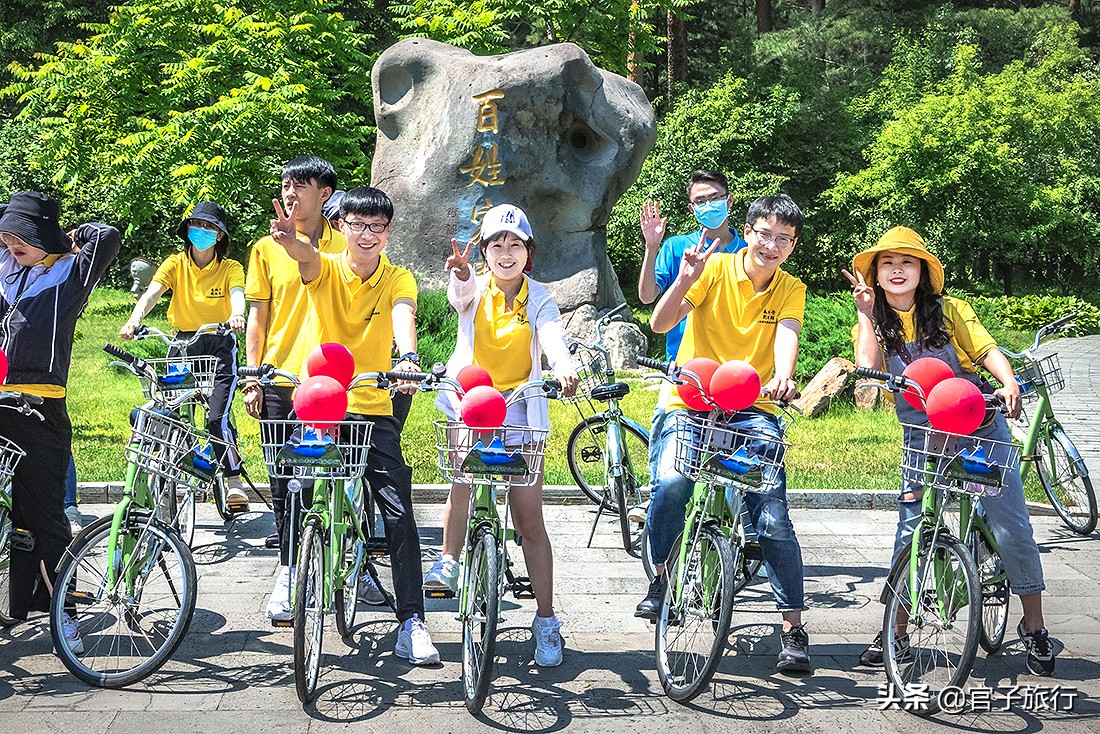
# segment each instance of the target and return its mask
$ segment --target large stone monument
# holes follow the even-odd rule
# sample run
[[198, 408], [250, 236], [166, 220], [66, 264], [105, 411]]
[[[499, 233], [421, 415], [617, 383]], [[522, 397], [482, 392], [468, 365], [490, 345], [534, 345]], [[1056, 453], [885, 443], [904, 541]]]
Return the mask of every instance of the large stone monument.
[[[443, 266], [452, 236], [463, 242], [476, 239], [481, 215], [494, 204], [513, 203], [525, 210], [531, 222], [536, 246], [532, 276], [550, 288], [562, 311], [571, 337], [589, 337], [595, 317], [625, 300], [606, 252], [606, 226], [612, 205], [634, 181], [656, 135], [653, 111], [641, 88], [624, 78], [597, 68], [577, 45], [564, 44], [482, 58], [465, 50], [429, 40], [407, 39], [384, 51], [371, 71], [378, 133], [371, 182], [388, 192], [398, 205], [389, 250], [393, 259], [418, 274], [423, 288], [443, 287], [447, 281]], [[645, 338], [634, 324], [614, 324], [606, 333], [617, 366], [633, 366], [633, 357], [644, 350]]]

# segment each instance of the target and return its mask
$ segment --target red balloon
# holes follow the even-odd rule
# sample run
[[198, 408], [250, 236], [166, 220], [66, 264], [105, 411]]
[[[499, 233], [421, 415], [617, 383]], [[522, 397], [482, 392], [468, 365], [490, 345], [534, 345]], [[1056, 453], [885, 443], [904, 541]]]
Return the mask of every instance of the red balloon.
[[966, 435], [971, 433], [980, 426], [984, 418], [986, 409], [984, 398], [979, 388], [964, 378], [953, 377], [942, 381], [931, 390], [926, 400], [927, 414], [932, 427], [937, 430]]
[[8, 360], [4, 351], [0, 348], [0, 384], [3, 384], [6, 378], [8, 371]]
[[482, 366], [470, 364], [464, 367], [457, 374], [456, 379], [465, 393], [478, 386], [484, 386], [493, 387], [493, 383], [491, 377], [486, 369]]
[[491, 386], [482, 385], [471, 388], [460, 401], [460, 415], [463, 422], [471, 428], [486, 429], [493, 429], [501, 427], [506, 419], [507, 408], [505, 400], [501, 393]]
[[344, 345], [334, 342], [329, 342], [316, 346], [308, 357], [306, 363], [306, 368], [308, 377], [326, 376], [331, 377], [343, 386], [345, 390], [350, 384], [356, 373], [355, 362], [353, 355]]
[[761, 384], [759, 374], [751, 364], [742, 360], [731, 360], [719, 366], [711, 378], [709, 392], [714, 401], [723, 411], [734, 412], [746, 409], [755, 403], [760, 398]]
[[[711, 378], [720, 365], [716, 361], [708, 358], [694, 358], [682, 365], [682, 370], [693, 373], [697, 376], [704, 392], [709, 393]], [[690, 409], [702, 411], [711, 410], [712, 406], [705, 400], [699, 389], [690, 380], [685, 379], [684, 383], [676, 386], [679, 397]]]
[[319, 429], [326, 429], [341, 421], [347, 412], [348, 399], [345, 387], [335, 379], [326, 375], [319, 375], [308, 378], [299, 385], [293, 399], [294, 410], [298, 419]]
[[[934, 388], [941, 382], [955, 376], [952, 368], [940, 359], [932, 357], [924, 357], [916, 360], [909, 364], [902, 373], [904, 377], [911, 379], [919, 385], [926, 400]], [[913, 407], [918, 410], [924, 411], [925, 407], [922, 403], [920, 395], [911, 387], [907, 387], [902, 394], [905, 400]]]

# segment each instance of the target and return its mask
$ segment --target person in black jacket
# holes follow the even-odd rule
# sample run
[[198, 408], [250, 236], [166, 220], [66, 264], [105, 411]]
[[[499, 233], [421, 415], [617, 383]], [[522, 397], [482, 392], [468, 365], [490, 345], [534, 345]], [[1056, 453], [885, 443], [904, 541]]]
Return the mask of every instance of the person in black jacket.
[[[83, 224], [67, 234], [59, 227], [59, 203], [39, 192], [16, 192], [0, 217], [0, 345], [10, 363], [3, 390], [39, 395], [44, 399], [38, 409], [45, 420], [4, 410], [0, 433], [27, 452], [16, 468], [12, 483], [13, 526], [29, 531], [28, 549], [11, 549], [9, 617], [24, 621], [30, 611], [48, 611], [50, 591], [58, 562], [73, 535], [64, 512], [65, 474], [70, 462], [72, 429], [66, 406], [66, 389], [76, 322], [91, 292], [121, 247], [117, 229], [98, 223]], [[64, 633], [79, 653], [80, 646], [76, 620], [67, 620]]]

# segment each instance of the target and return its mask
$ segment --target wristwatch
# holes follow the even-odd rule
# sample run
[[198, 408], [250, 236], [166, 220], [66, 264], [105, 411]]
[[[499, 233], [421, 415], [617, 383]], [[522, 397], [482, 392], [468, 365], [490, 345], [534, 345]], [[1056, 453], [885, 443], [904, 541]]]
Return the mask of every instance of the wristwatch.
[[403, 354], [398, 358], [398, 362], [404, 361], [408, 361], [418, 366], [420, 365], [420, 357], [418, 353], [414, 351], [415, 352], [408, 352]]

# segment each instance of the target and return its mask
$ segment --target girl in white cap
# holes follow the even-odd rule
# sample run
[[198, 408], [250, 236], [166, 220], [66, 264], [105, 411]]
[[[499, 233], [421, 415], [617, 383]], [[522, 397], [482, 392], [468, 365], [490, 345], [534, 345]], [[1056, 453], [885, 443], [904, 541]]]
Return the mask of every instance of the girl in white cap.
[[[452, 239], [452, 253], [445, 264], [450, 273], [448, 297], [459, 318], [456, 348], [447, 365], [447, 374], [453, 377], [466, 365], [480, 365], [487, 370], [496, 388], [504, 393], [528, 381], [542, 379], [541, 361], [545, 354], [567, 397], [576, 391], [577, 378], [564, 335], [559, 309], [547, 290], [527, 276], [534, 247], [531, 228], [525, 213], [513, 205], [498, 205], [485, 213], [481, 226], [480, 245], [488, 270], [475, 277], [468, 263], [470, 244], [462, 251]], [[532, 625], [537, 665], [558, 666], [563, 659], [559, 622], [553, 610], [553, 555], [542, 512], [542, 476], [534, 486], [511, 489], [509, 499], [513, 524], [523, 539], [522, 550], [536, 599], [537, 613]], [[470, 486], [453, 484], [444, 511], [443, 553], [425, 578], [425, 587], [457, 589], [459, 571], [456, 559], [464, 543]], [[546, 397], [538, 396], [515, 402], [509, 408], [505, 424], [549, 428], [549, 412]], [[452, 393], [441, 393], [435, 404], [452, 419], [457, 413], [457, 400]]]

